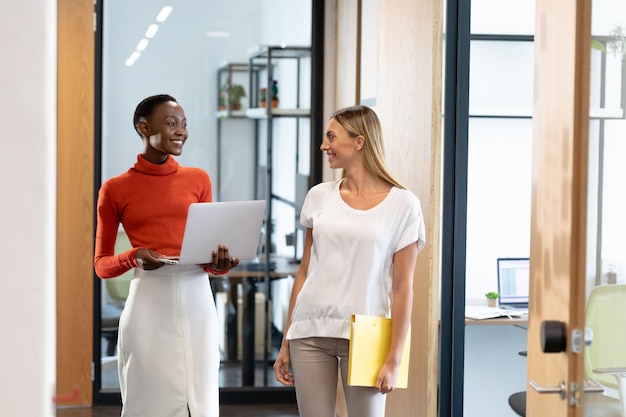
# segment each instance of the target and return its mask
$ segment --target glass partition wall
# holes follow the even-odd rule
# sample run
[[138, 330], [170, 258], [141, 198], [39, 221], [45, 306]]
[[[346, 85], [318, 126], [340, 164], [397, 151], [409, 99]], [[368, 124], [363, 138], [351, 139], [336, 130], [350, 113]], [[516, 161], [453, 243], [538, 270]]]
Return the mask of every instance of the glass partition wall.
[[[472, 0], [471, 5], [467, 147], [467, 171], [467, 204], [465, 264], [465, 306], [487, 306], [487, 292], [503, 292], [498, 283], [497, 258], [528, 258], [530, 250], [531, 178], [532, 144], [534, 32], [535, 16], [534, 1], [500, 2], [489, 0]], [[626, 232], [626, 225], [622, 216], [624, 200], [621, 196], [621, 167], [626, 148], [624, 140], [626, 83], [625, 46], [626, 9], [622, 2], [606, 0], [594, 0], [591, 59], [590, 111], [587, 293], [597, 286], [626, 284], [626, 260], [620, 239]], [[484, 325], [469, 321], [464, 330], [463, 415], [467, 417], [487, 415], [515, 416], [507, 401], [510, 394], [526, 390], [526, 372], [527, 326], [521, 322]]]
[[[626, 45], [626, 3], [614, 0], [592, 0], [592, 37], [590, 80], [590, 118], [589, 129], [587, 229], [586, 310], [586, 327], [593, 328], [593, 339], [590, 345], [585, 347], [585, 379], [591, 380], [605, 389], [603, 403], [620, 409], [620, 395], [615, 375], [592, 372], [597, 368], [616, 368], [624, 365], [624, 347], [623, 342], [624, 315], [621, 307], [626, 301], [626, 255], [622, 238], [626, 233], [626, 221], [623, 214], [626, 204], [623, 194], [623, 166], [626, 155]], [[596, 411], [598, 406], [592, 396], [584, 392], [585, 413]]]
[[[164, 93], [174, 96], [184, 108], [188, 121], [189, 138], [178, 161], [182, 165], [201, 167], [210, 174], [214, 201], [272, 199], [273, 215], [265, 220], [257, 264], [248, 263], [243, 272], [212, 280], [218, 314], [220, 347], [222, 358], [220, 377], [223, 401], [230, 401], [226, 393], [259, 389], [279, 389], [271, 369], [279, 344], [292, 281], [300, 254], [302, 234], [297, 225], [299, 202], [314, 179], [311, 153], [316, 152], [317, 140], [313, 139], [314, 123], [308, 116], [314, 103], [311, 95], [312, 67], [315, 63], [312, 48], [312, 22], [315, 1], [263, 0], [169, 2], [164, 4], [143, 0], [136, 2], [99, 2], [99, 41], [101, 48], [100, 99], [95, 134], [100, 143], [96, 158], [96, 190], [103, 181], [128, 171], [142, 151], [142, 143], [131, 122], [135, 106], [148, 95]], [[96, 302], [101, 308], [95, 319], [97, 359], [94, 364], [96, 404], [120, 402], [116, 349], [117, 321], [127, 295], [132, 271], [119, 278], [103, 280], [95, 278]], [[304, 61], [297, 64], [250, 58], [274, 47], [307, 51]], [[274, 86], [281, 100], [278, 107], [269, 111], [261, 108], [261, 90], [272, 92]], [[116, 246], [116, 253], [130, 246], [121, 228]], [[237, 88], [242, 103], [240, 108], [229, 102]], [[268, 157], [274, 164], [274, 175], [268, 175]]]
[[[530, 248], [531, 158], [532, 128], [534, 1], [502, 2], [491, 0], [477, 0], [462, 2], [447, 0], [446, 4], [446, 24], [444, 38], [444, 131], [442, 229], [442, 278], [440, 361], [440, 416], [456, 416], [513, 415], [506, 401], [510, 394], [525, 387], [526, 364], [519, 352], [525, 350], [527, 337], [525, 324], [496, 325], [492, 323], [467, 320], [464, 311], [467, 306], [488, 307], [487, 292], [498, 292], [497, 265], [499, 258], [528, 258]], [[507, 378], [501, 379], [502, 372], [507, 373]]]
[[[498, 282], [498, 258], [528, 258], [530, 250], [531, 179], [532, 139], [534, 0], [501, 3], [490, 0], [472, 0], [469, 39], [467, 146], [467, 177], [465, 271], [465, 307], [488, 307], [487, 293], [504, 293]], [[464, 327], [463, 416], [495, 415], [513, 416], [506, 400], [510, 394], [526, 387], [526, 360], [519, 353], [527, 349], [527, 324], [522, 320], [515, 323], [490, 324], [469, 320]], [[527, 295], [529, 281], [527, 276], [523, 284]], [[508, 375], [504, 380], [497, 377], [503, 372]]]

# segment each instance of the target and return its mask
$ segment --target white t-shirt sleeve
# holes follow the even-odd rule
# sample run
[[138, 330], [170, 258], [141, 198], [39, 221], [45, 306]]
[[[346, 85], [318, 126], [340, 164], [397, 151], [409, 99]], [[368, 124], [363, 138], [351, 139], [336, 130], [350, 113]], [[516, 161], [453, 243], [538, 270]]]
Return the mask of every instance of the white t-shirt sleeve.
[[405, 227], [401, 235], [396, 248], [396, 252], [402, 249], [412, 243], [417, 241], [418, 245], [418, 253], [425, 246], [425, 224], [420, 202], [418, 198], [414, 194], [409, 191], [404, 191], [409, 201], [408, 207], [410, 207]]
[[307, 228], [314, 228], [314, 216], [323, 206], [323, 202], [326, 196], [333, 191], [335, 182], [319, 183], [311, 188], [305, 197], [300, 215], [300, 221], [301, 225]]

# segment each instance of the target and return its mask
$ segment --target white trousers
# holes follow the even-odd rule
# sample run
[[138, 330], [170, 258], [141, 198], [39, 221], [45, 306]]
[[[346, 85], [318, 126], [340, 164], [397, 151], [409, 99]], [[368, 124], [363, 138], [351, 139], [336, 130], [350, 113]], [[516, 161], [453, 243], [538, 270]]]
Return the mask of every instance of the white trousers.
[[118, 369], [123, 406], [122, 417], [188, 417], [188, 408], [192, 417], [219, 417], [219, 396], [218, 377], [220, 361], [217, 332], [216, 310], [207, 273], [197, 266], [166, 266], [154, 271], [147, 271], [137, 268], [131, 281], [129, 295], [120, 319], [118, 346]]

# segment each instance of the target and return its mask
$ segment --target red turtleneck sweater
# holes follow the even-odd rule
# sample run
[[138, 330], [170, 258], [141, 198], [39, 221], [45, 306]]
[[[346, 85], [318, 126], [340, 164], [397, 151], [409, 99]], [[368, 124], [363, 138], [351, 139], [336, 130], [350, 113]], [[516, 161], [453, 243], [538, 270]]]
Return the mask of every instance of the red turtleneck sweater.
[[[139, 248], [150, 249], [168, 256], [175, 256], [180, 254], [188, 207], [191, 203], [212, 201], [212, 186], [208, 174], [199, 168], [181, 167], [170, 155], [164, 164], [152, 164], [139, 155], [137, 162], [128, 172], [108, 180], [100, 187], [97, 208], [97, 224], [94, 265], [97, 275], [102, 278], [116, 277], [137, 266], [136, 253]], [[122, 224], [134, 248], [115, 256], [114, 248], [120, 222]]]

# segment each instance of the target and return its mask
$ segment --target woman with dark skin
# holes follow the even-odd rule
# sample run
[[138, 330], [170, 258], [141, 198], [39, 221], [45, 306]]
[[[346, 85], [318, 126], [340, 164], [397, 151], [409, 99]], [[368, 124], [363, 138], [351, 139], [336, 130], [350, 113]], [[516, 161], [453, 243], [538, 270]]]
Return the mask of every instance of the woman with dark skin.
[[[97, 275], [103, 278], [112, 278], [134, 268], [129, 294], [120, 320], [118, 344], [118, 367], [123, 405], [121, 417], [219, 417], [219, 400], [218, 375], [220, 362], [218, 346], [216, 312], [207, 272], [216, 275], [224, 274], [239, 263], [224, 244], [212, 251], [212, 262], [201, 265], [165, 265], [162, 258], [179, 255], [188, 207], [191, 203], [212, 201], [211, 181], [207, 173], [197, 168], [179, 166], [172, 156], [179, 156], [188, 137], [187, 122], [183, 108], [170, 95], [156, 95], [144, 99], [136, 108], [132, 123], [143, 142], [143, 151], [137, 158], [137, 163], [127, 172], [106, 181], [99, 190], [95, 258], [94, 263]], [[119, 254], [114, 253], [115, 240], [121, 224], [132, 245], [132, 249]]]

